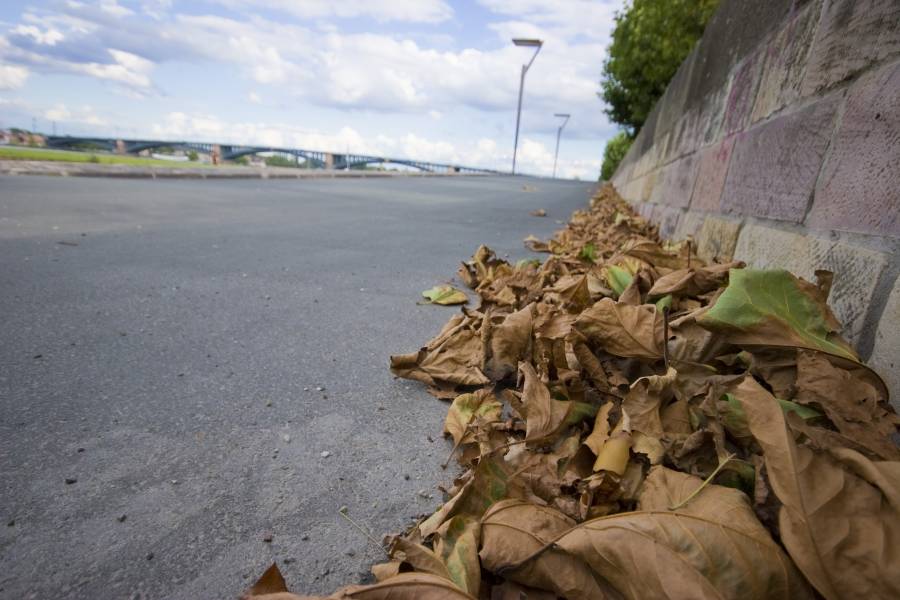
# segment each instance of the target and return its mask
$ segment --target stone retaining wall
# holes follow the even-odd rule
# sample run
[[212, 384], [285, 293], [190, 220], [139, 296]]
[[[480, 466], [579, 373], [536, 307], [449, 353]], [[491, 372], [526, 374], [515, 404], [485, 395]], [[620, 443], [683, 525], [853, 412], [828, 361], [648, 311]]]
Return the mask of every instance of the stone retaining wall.
[[819, 267], [836, 273], [830, 303], [845, 326], [845, 335], [891, 387], [894, 405], [900, 408], [900, 107], [900, 0], [723, 0], [701, 40], [681, 66], [612, 179], [619, 192], [645, 216], [659, 223], [663, 235], [679, 238], [693, 236], [703, 257], [734, 257], [759, 267], [784, 267], [810, 280]]

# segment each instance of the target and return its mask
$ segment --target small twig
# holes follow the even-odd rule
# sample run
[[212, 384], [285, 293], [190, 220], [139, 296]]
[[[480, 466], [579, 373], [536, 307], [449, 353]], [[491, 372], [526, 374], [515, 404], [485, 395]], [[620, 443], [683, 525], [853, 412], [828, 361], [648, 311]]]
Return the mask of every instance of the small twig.
[[359, 524], [348, 516], [346, 507], [341, 507], [338, 512], [343, 517], [362, 533], [369, 540], [378, 547], [391, 559], [390, 553], [383, 547], [381, 543], [377, 540]]
[[677, 504], [669, 507], [669, 510], [676, 510], [683, 507], [685, 505], [690, 501], [711, 482], [723, 467], [737, 455], [730, 453], [724, 460], [720, 462], [716, 469], [700, 484], [696, 490], [683, 500]]
[[668, 344], [669, 330], [668, 323], [668, 319], [669, 311], [667, 307], [663, 309], [663, 317], [664, 321], [663, 325], [664, 329], [663, 352], [663, 355], [665, 371], [668, 372], [669, 367]]
[[687, 246], [687, 268], [690, 269], [691, 267], [691, 252], [692, 254], [691, 240], [687, 238], [686, 242]]

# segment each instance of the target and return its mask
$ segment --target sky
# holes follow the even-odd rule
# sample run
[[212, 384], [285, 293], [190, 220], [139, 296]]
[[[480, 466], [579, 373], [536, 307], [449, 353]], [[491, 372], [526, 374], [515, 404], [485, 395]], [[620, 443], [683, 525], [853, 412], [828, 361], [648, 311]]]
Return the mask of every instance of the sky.
[[507, 170], [511, 167], [520, 69], [534, 51], [512, 45], [512, 37], [539, 38], [545, 42], [526, 78], [517, 171], [538, 175], [552, 174], [559, 113], [571, 113], [559, 150], [558, 176], [597, 179], [605, 142], [616, 132], [596, 94], [615, 13], [622, 8], [622, 0], [19, 0], [0, 1], [0, 127], [30, 128], [34, 118], [39, 131], [64, 135], [92, 135], [261, 145], [378, 155]]

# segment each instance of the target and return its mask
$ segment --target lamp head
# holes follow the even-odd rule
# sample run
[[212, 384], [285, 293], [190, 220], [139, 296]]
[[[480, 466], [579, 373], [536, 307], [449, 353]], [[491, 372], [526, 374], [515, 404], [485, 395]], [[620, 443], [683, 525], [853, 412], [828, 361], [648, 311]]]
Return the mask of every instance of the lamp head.
[[543, 41], [538, 39], [520, 38], [515, 38], [511, 41], [517, 46], [532, 47], [542, 47]]

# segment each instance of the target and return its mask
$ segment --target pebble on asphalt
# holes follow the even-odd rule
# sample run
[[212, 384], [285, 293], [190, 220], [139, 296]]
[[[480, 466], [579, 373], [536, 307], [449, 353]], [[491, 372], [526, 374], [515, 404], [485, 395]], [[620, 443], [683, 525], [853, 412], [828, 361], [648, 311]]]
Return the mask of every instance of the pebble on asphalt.
[[77, 483], [77, 479], [75, 478], [66, 478], [65, 481], [66, 484], [69, 485]]
[[320, 455], [323, 458], [327, 458], [329, 457], [331, 453], [328, 451], [322, 451]]

